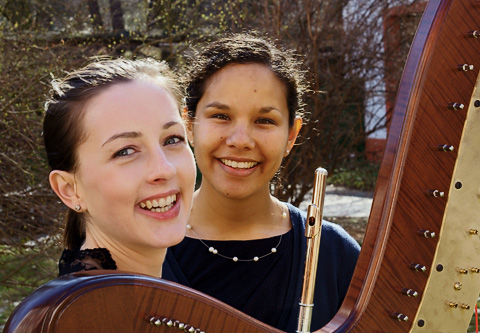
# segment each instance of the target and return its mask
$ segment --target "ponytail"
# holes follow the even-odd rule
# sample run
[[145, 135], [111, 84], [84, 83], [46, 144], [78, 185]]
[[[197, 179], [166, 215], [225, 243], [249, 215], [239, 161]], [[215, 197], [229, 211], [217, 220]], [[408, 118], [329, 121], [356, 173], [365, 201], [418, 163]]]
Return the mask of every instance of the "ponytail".
[[80, 249], [83, 244], [85, 240], [85, 224], [81, 213], [78, 213], [71, 209], [68, 209], [65, 221], [66, 220], [64, 232], [64, 248], [71, 250], [76, 250]]

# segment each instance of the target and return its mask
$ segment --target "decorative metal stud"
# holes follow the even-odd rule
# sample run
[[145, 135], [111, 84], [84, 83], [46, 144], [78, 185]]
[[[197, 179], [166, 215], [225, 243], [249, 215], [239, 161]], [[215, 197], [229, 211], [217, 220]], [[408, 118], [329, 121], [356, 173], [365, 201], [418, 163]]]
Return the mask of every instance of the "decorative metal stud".
[[454, 110], [463, 110], [465, 106], [463, 105], [465, 104], [459, 103], [450, 103], [449, 105], [448, 103], [448, 108]]
[[467, 304], [463, 303], [461, 306], [461, 308], [465, 310], [469, 310], [470, 308], [471, 307]]
[[462, 274], [468, 274], [468, 269], [459, 269], [459, 273]]
[[462, 283], [460, 282], [455, 282], [454, 285], [454, 289], [458, 291], [462, 289]]
[[476, 274], [480, 273], [480, 269], [475, 267], [472, 267], [471, 270], [472, 273], [478, 273]]
[[474, 235], [478, 235], [479, 233], [480, 232], [476, 229], [470, 229], [469, 232], [469, 234]]

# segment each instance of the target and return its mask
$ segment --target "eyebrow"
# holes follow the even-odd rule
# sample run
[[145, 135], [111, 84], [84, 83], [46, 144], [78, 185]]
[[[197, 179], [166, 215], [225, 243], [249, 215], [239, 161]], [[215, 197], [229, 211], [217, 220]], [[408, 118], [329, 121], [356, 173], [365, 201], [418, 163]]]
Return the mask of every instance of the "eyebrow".
[[[105, 141], [102, 145], [102, 147], [111, 142], [117, 139], [124, 138], [137, 138], [142, 136], [142, 132], [132, 131], [130, 132], [123, 132], [115, 134]], [[163, 125], [163, 130], [169, 129], [171, 127], [176, 125], [180, 125], [180, 123], [176, 121], [170, 121]]]
[[[209, 107], [216, 108], [222, 110], [226, 110], [231, 108], [227, 105], [216, 101], [213, 102], [209, 103], [204, 107], [207, 108], [211, 108]], [[277, 107], [271, 106], [265, 106], [259, 109], [260, 113], [267, 113], [276, 110], [276, 111], [280, 111]]]

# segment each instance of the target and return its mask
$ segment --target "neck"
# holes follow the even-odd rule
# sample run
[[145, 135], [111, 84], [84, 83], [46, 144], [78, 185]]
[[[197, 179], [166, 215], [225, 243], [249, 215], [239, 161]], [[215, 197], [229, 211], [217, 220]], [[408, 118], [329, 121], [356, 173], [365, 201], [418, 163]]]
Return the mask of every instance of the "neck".
[[93, 237], [87, 232], [85, 242], [81, 249], [106, 248], [111, 254], [116, 263], [118, 270], [127, 272], [143, 274], [155, 277], [161, 277], [162, 271], [162, 266], [166, 252], [166, 248], [151, 248], [135, 249], [124, 246], [120, 246], [115, 242], [111, 242]]
[[266, 238], [282, 234], [286, 232], [292, 227], [289, 219], [282, 218], [282, 213], [285, 211], [288, 217], [288, 211], [287, 207], [274, 197], [270, 195], [267, 188], [263, 192], [244, 198], [231, 198], [221, 195], [217, 192], [209, 190], [209, 188], [202, 187], [195, 193], [192, 213], [189, 220], [189, 224], [196, 230], [196, 234], [187, 233], [188, 236], [195, 238], [201, 238], [213, 240], [244, 240]]

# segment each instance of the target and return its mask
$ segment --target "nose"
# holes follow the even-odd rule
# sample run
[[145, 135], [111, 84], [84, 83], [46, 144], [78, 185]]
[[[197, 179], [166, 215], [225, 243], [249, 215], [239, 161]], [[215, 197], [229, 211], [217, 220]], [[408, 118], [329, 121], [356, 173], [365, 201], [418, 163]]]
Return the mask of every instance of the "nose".
[[229, 147], [233, 147], [239, 149], [253, 149], [255, 145], [255, 141], [252, 134], [252, 130], [248, 124], [238, 123], [232, 126], [230, 131], [226, 139], [226, 143]]
[[149, 171], [148, 181], [152, 183], [158, 183], [156, 182], [166, 181], [170, 179], [176, 175], [176, 166], [172, 160], [161, 148], [157, 148], [152, 154], [152, 156], [150, 159], [149, 165], [150, 173]]

